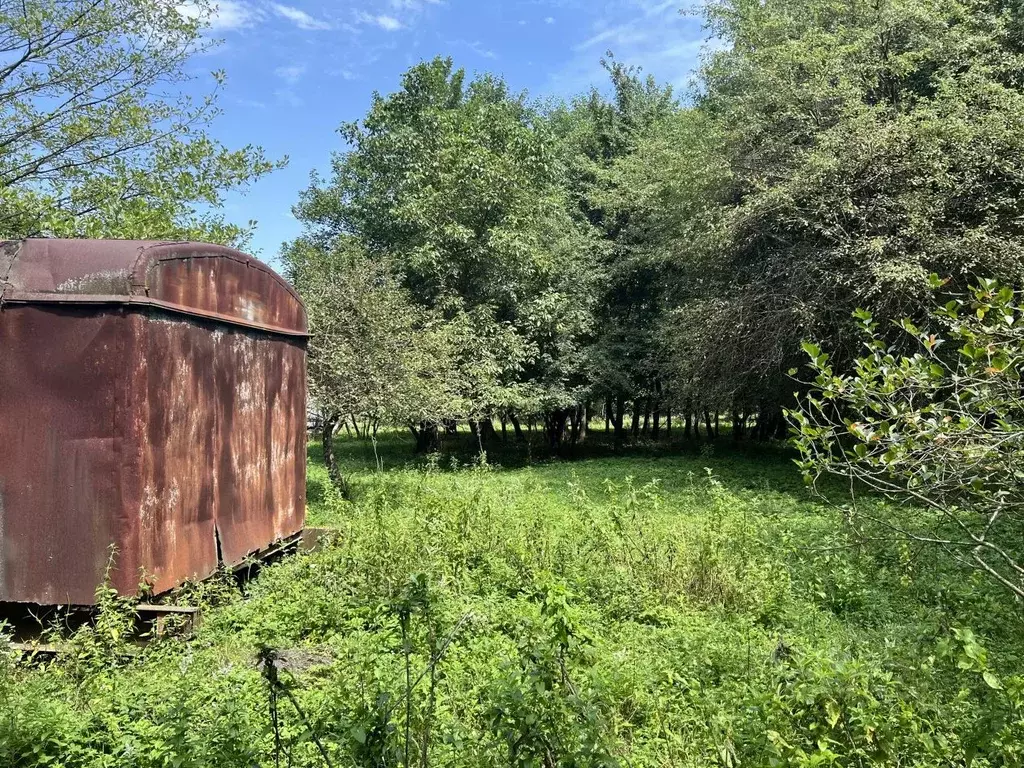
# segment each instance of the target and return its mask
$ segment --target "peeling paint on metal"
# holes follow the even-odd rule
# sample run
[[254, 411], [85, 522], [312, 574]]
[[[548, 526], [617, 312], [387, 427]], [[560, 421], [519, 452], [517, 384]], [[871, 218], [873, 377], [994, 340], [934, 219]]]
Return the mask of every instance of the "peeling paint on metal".
[[[6, 547], [0, 546], [0, 594], [6, 593], [6, 580], [5, 571], [6, 573], [5, 553]], [[5, 542], [4, 529], [5, 509], [4, 505], [3, 484], [0, 482], [0, 542]]]
[[[119, 552], [110, 579], [121, 593], [134, 593], [143, 572], [159, 592], [215, 572], [220, 556], [230, 565], [300, 531], [305, 523], [305, 311], [293, 290], [268, 268], [245, 255], [218, 246], [101, 241], [27, 241], [17, 247], [0, 243], [0, 254], [18, 252], [9, 266], [11, 289], [21, 300], [0, 312], [0, 570], [0, 601], [89, 604], [106, 568], [110, 544]], [[123, 304], [115, 290], [154, 298], [167, 306]], [[83, 297], [74, 292], [100, 289], [116, 295]]]
[[108, 270], [66, 280], [55, 287], [54, 293], [61, 294], [84, 295], [116, 295], [127, 292], [130, 288], [130, 281], [131, 273], [126, 270]]

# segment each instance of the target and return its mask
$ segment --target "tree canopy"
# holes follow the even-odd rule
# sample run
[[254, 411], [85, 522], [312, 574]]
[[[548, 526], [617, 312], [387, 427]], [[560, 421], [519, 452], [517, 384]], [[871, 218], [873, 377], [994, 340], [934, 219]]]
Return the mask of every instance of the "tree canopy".
[[335, 155], [330, 179], [315, 178], [294, 211], [308, 232], [303, 238], [324, 253], [336, 252], [339, 241], [355, 240], [373, 260], [387, 261], [389, 271], [420, 310], [441, 318], [453, 329], [465, 329], [458, 365], [464, 374], [465, 396], [416, 428], [434, 430], [446, 419], [486, 419], [518, 411], [563, 410], [580, 402], [586, 385], [582, 347], [592, 324], [592, 275], [587, 268], [593, 235], [571, 214], [555, 137], [543, 116], [497, 78], [486, 75], [470, 81], [450, 60], [440, 59], [414, 66], [404, 77], [401, 90], [389, 96], [375, 96], [367, 117], [341, 130], [351, 148]]
[[211, 138], [206, 130], [218, 113], [216, 95], [224, 73], [214, 73], [215, 89], [198, 101], [183, 95], [182, 87], [189, 78], [185, 65], [194, 55], [213, 44], [202, 37], [214, 4], [201, 0], [184, 7], [166, 0], [17, 0], [0, 0], [0, 237], [52, 236], [57, 237], [188, 238], [235, 244], [246, 242], [248, 229], [226, 222], [218, 210], [226, 190], [243, 186], [281, 164], [268, 160], [257, 146], [230, 149]]
[[928, 274], [945, 274], [963, 290], [979, 275], [1018, 284], [1023, 275], [1020, 202], [1024, 189], [1024, 106], [1019, 11], [996, 3], [957, 0], [833, 3], [828, 0], [724, 1], [703, 8], [708, 30], [718, 41], [682, 99], [645, 72], [608, 60], [609, 83], [564, 104], [535, 105], [490, 74], [470, 80], [447, 59], [413, 66], [394, 95], [376, 95], [365, 119], [341, 129], [349, 148], [336, 154], [329, 179], [315, 178], [296, 208], [308, 241], [328, 250], [338, 238], [353, 238], [375, 259], [386, 259], [413, 302], [449, 319], [466, 315], [480, 340], [505, 327], [510, 348], [476, 368], [489, 371], [471, 409], [450, 417], [536, 416], [555, 421], [553, 445], [559, 444], [565, 414], [604, 409], [622, 441], [626, 424], [653, 418], [654, 430], [672, 409], [714, 436], [713, 416], [724, 412], [737, 436], [774, 437], [786, 432], [781, 410], [793, 402], [789, 369], [800, 363], [803, 339], [826, 341], [846, 365], [857, 355], [853, 310], [863, 306], [882, 321], [928, 314]]

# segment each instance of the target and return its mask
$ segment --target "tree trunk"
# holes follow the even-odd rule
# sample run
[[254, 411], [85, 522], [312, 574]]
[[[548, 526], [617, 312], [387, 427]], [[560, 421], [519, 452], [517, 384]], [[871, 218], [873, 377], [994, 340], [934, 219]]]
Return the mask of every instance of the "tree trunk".
[[579, 439], [579, 443], [585, 443], [589, 432], [589, 426], [592, 416], [591, 403], [587, 402], [582, 407], [581, 421]]
[[653, 440], [657, 442], [660, 438], [661, 424], [661, 385], [659, 381], [655, 381], [655, 399], [653, 415], [653, 425], [652, 436]]
[[582, 406], [577, 405], [570, 411], [569, 418], [570, 440], [570, 445], [574, 448], [578, 445], [583, 421]]
[[717, 439], [720, 435], [720, 414], [717, 410], [715, 414], [714, 427], [714, 434]]
[[670, 405], [666, 410], [666, 437], [671, 440], [672, 430], [672, 410]]
[[409, 428], [416, 440], [416, 453], [434, 453], [440, 450], [440, 436], [438, 428], [436, 424], [425, 422], [421, 422], [418, 427], [410, 424]]
[[614, 425], [615, 447], [618, 448], [623, 444], [625, 435], [624, 432], [624, 418], [626, 406], [626, 400], [623, 394], [619, 394], [616, 400], [616, 409], [613, 421]]
[[684, 437], [688, 442], [693, 436], [692, 409], [690, 400], [687, 399], [686, 407]]
[[564, 439], [566, 426], [570, 415], [568, 409], [556, 409], [545, 414], [545, 430], [549, 446], [552, 451], [558, 451], [562, 446]]
[[340, 420], [339, 416], [332, 416], [324, 418], [321, 434], [324, 460], [331, 483], [346, 499], [349, 495], [349, 488], [340, 470], [334, 448], [334, 434]]
[[509, 418], [512, 423], [516, 438], [517, 441], [522, 442], [524, 439], [524, 435], [521, 423], [515, 414], [510, 414]]
[[500, 420], [501, 428], [502, 441], [503, 443], [507, 442], [507, 418], [503, 415]]
[[607, 436], [611, 431], [611, 427], [613, 403], [612, 398], [608, 397], [605, 404], [605, 432]]
[[643, 436], [646, 437], [650, 434], [650, 424], [652, 411], [651, 410], [650, 398], [645, 398], [644, 405], [644, 415], [642, 431]]
[[709, 440], [713, 439], [714, 435], [712, 423], [710, 413], [707, 409], [704, 409], [704, 416], [706, 431]]
[[635, 441], [639, 434], [641, 407], [639, 399], [634, 399], [633, 406], [631, 430], [632, 436]]
[[777, 420], [775, 434], [775, 439], [784, 439], [788, 436], [789, 427], [784, 413], [780, 408], [777, 413]]

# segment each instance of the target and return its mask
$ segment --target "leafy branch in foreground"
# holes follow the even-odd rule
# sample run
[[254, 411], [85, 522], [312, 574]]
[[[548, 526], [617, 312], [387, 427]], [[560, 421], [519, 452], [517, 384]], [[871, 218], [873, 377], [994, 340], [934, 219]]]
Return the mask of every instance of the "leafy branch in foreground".
[[197, 100], [187, 95], [193, 58], [214, 45], [203, 36], [217, 7], [207, 0], [178, 4], [164, 0], [0, 0], [0, 238], [43, 236], [68, 237], [191, 238], [244, 245], [251, 230], [230, 224], [217, 212], [227, 190], [241, 188], [283, 164], [269, 160], [258, 146], [229, 149], [208, 135], [209, 127], [220, 113], [216, 99], [225, 75], [214, 71], [212, 91]]
[[[805, 479], [816, 487], [823, 474], [848, 479], [853, 499], [861, 488], [901, 502], [899, 517], [882, 519], [853, 505], [848, 514], [884, 523], [893, 532], [940, 547], [961, 563], [983, 571], [1019, 598], [1024, 598], [1024, 387], [1024, 310], [1019, 293], [992, 280], [983, 280], [964, 298], [954, 298], [934, 312], [933, 321], [941, 330], [923, 330], [907, 319], [900, 324], [916, 346], [911, 354], [899, 355], [881, 339], [878, 324], [866, 310], [855, 313], [866, 339], [867, 354], [856, 361], [852, 375], [840, 375], [817, 345], [805, 343], [816, 379], [800, 410], [790, 413]], [[944, 282], [933, 276], [933, 288], [941, 288]]]

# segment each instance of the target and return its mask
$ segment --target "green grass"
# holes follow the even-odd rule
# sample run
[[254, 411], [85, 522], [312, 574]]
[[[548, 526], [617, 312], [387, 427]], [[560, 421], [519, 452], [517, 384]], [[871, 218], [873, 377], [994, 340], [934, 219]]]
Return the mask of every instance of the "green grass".
[[[98, 626], [73, 638], [74, 655], [37, 670], [0, 663], [0, 766], [272, 766], [324, 766], [371, 765], [434, 765], [697, 766], [720, 765], [1019, 765], [1021, 761], [1021, 613], [999, 591], [933, 553], [888, 540], [859, 546], [834, 514], [808, 496], [784, 448], [646, 444], [615, 455], [600, 434], [572, 460], [534, 460], [540, 452], [496, 445], [482, 464], [463, 443], [442, 457], [416, 458], [405, 435], [388, 431], [375, 443], [341, 439], [336, 448], [354, 497], [346, 502], [331, 490], [317, 445], [310, 446], [309, 523], [337, 531], [324, 549], [270, 566], [241, 593], [227, 580], [191, 588], [188, 597], [210, 606], [194, 640], [166, 639], [133, 654], [123, 639], [127, 610], [111, 599]], [[261, 648], [278, 651], [277, 737]]]

